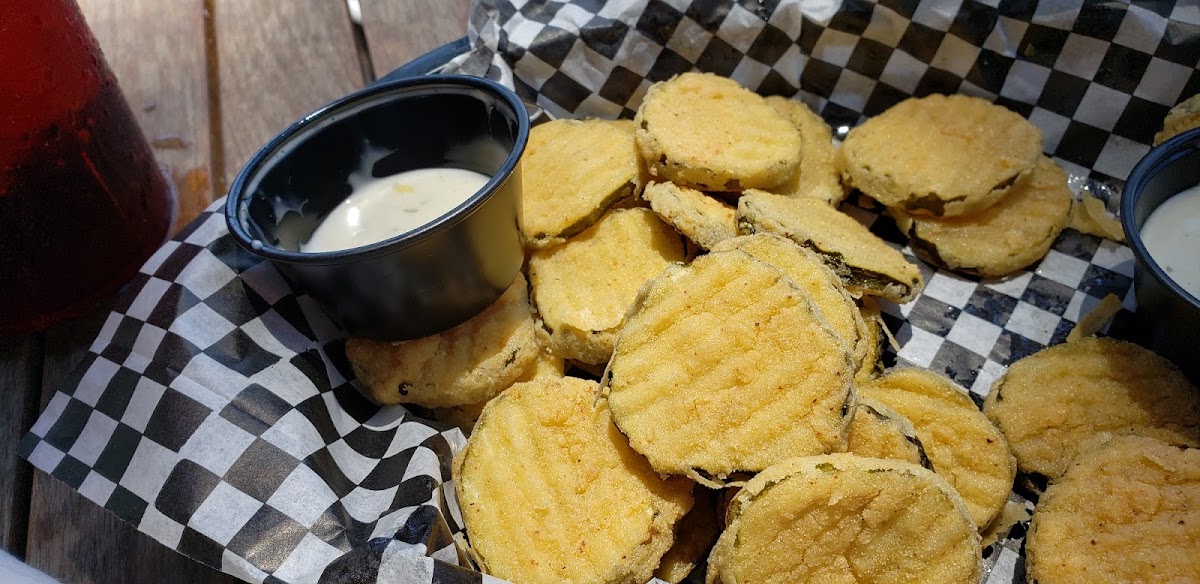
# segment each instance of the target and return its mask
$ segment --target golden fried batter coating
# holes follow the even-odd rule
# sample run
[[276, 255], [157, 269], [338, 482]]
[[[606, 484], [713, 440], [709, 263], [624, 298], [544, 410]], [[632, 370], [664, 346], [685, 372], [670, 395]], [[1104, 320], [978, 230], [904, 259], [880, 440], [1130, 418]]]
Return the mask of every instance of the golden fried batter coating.
[[1178, 104], [1169, 111], [1163, 122], [1162, 130], [1156, 133], [1153, 142], [1156, 146], [1177, 135], [1186, 131], [1200, 126], [1200, 94], [1197, 94]]
[[989, 277], [1005, 276], [1042, 259], [1066, 224], [1071, 212], [1072, 195], [1067, 186], [1067, 174], [1049, 158], [1041, 157], [1034, 170], [1017, 181], [1004, 197], [994, 205], [973, 214], [942, 218], [908, 214], [899, 210], [889, 210], [900, 229], [910, 235], [912, 248], [930, 262], [953, 270]]
[[555, 245], [591, 226], [610, 208], [626, 197], [637, 195], [643, 183], [643, 167], [633, 136], [618, 123], [606, 120], [579, 120], [559, 119], [536, 126], [530, 132], [528, 143], [521, 160], [522, 197], [521, 228], [528, 247], [537, 248]]
[[591, 227], [560, 246], [533, 251], [529, 261], [529, 270], [533, 291], [533, 302], [546, 328], [551, 331], [550, 344], [556, 353], [566, 358], [590, 364], [605, 364], [611, 355], [614, 341], [629, 308], [643, 285], [669, 265], [686, 259], [682, 237], [647, 208], [614, 210]]
[[712, 252], [685, 266], [669, 268], [649, 284], [620, 334], [608, 371], [607, 390], [615, 423], [659, 473], [687, 475], [710, 484], [737, 471], [758, 471], [782, 459], [802, 453], [816, 454], [844, 449], [853, 399], [851, 380], [853, 368], [848, 346], [827, 324], [802, 288], [782, 272], [740, 251]]
[[848, 439], [847, 452], [863, 457], [896, 460], [918, 465], [933, 470], [932, 464], [928, 457], [912, 423], [900, 413], [875, 400], [861, 397], [856, 408]]
[[898, 461], [864, 458], [847, 453], [791, 459], [773, 466], [751, 479], [735, 498], [728, 513], [732, 520], [710, 555], [706, 584], [806, 583], [847, 582], [870, 584], [880, 583], [975, 584], [981, 574], [980, 539], [959, 495], [942, 477], [922, 467]]
[[1085, 190], [1080, 193], [1080, 198], [1072, 203], [1067, 227], [1086, 234], [1094, 235], [1118, 242], [1125, 242], [1125, 235], [1119, 217], [1108, 211], [1105, 202], [1090, 192]]
[[1026, 540], [1028, 581], [1040, 584], [1088, 584], [1098, 582], [1200, 582], [1200, 449], [1180, 448], [1149, 437], [1118, 436], [1100, 448], [1079, 455], [1059, 480], [1051, 484], [1038, 502]]
[[1021, 470], [1055, 479], [1062, 474], [1077, 455], [1110, 435], [1135, 434], [1155, 437], [1171, 443], [1200, 447], [1200, 395], [1176, 367], [1167, 360], [1135, 344], [1110, 338], [1090, 337], [1050, 347], [1013, 363], [1004, 375], [994, 383], [985, 401], [984, 412], [1006, 436]]
[[1023, 173], [1030, 171], [1042, 154], [1042, 132], [1019, 114], [979, 98], [963, 95], [930, 95], [922, 98], [909, 98], [851, 130], [839, 150], [839, 161], [845, 180], [886, 206], [895, 207], [912, 214], [955, 216], [977, 212], [997, 202]]
[[824, 264], [816, 254], [781, 236], [770, 233], [757, 233], [728, 240], [714, 247], [712, 251], [740, 250], [783, 271], [805, 290], [821, 314], [833, 329], [850, 347], [856, 371], [861, 369], [869, 351], [870, 332], [855, 303], [836, 274]]
[[[534, 362], [516, 381], [518, 383], [544, 377], [557, 378], [563, 377], [565, 373], [565, 363], [563, 358], [552, 352], [548, 344], [548, 335], [543, 330], [539, 330], [539, 341], [542, 348]], [[457, 427], [466, 435], [470, 435], [487, 401], [482, 402], [450, 407], [430, 409], [429, 413], [434, 420]]]
[[807, 198], [796, 199], [749, 189], [739, 200], [737, 214], [739, 231], [743, 233], [768, 232], [783, 236], [818, 253], [842, 280], [851, 293], [879, 296], [898, 302], [905, 302], [915, 297], [924, 285], [919, 270], [900, 253], [852, 218], [815, 199]]
[[642, 584], [650, 578], [661, 557], [672, 546], [674, 525], [692, 506], [692, 483], [680, 478], [664, 480], [654, 473], [644, 459], [629, 449], [628, 444], [613, 425], [604, 400], [596, 401], [597, 384], [589, 381], [566, 377], [540, 379], [515, 385], [487, 404], [466, 446], [454, 460], [453, 473], [457, 497], [473, 551], [484, 572], [520, 583], [584, 582]]
[[794, 124], [803, 136], [803, 147], [801, 164], [796, 174], [780, 185], [770, 189], [774, 193], [789, 196], [818, 198], [836, 207], [846, 196], [847, 191], [841, 181], [840, 173], [835, 161], [837, 149], [832, 140], [832, 131], [825, 121], [800, 101], [779, 96], [770, 96], [765, 98], [768, 104]]
[[477, 316], [447, 331], [419, 339], [396, 342], [384, 342], [358, 338], [349, 339], [344, 350], [358, 380], [364, 385], [369, 397], [380, 404], [410, 403], [433, 408], [475, 404], [488, 400], [513, 383], [535, 363], [541, 350], [536, 321], [529, 303], [525, 278], [519, 275], [501, 297]]
[[860, 386], [861, 395], [866, 398], [878, 400], [908, 418], [912, 423], [936, 472], [947, 480], [963, 498], [974, 522], [982, 531], [1000, 514], [1011, 492], [1016, 472], [1016, 465], [1004, 436], [987, 419], [964, 390], [944, 375], [919, 368], [901, 368], [888, 371], [875, 380]]
[[649, 184], [645, 189], [642, 196], [649, 203], [652, 210], [678, 231], [703, 249], [710, 250], [721, 241], [737, 236], [737, 228], [734, 208], [720, 200], [709, 196], [702, 192], [686, 187], [682, 187], [669, 182]]
[[635, 119], [638, 125], [637, 142], [651, 175], [704, 191], [737, 191], [747, 188], [769, 188], [782, 183], [794, 174], [801, 160], [802, 136], [797, 129], [759, 96], [730, 79], [703, 73], [684, 73], [664, 82], [656, 83], [648, 89]]

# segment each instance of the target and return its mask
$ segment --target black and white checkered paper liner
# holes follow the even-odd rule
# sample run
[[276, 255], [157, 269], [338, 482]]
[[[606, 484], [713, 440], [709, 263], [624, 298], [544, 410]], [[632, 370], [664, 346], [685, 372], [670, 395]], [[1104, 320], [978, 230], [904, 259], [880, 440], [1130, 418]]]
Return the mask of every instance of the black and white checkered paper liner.
[[[462, 531], [449, 470], [452, 454], [465, 443], [461, 433], [418, 417], [401, 407], [378, 408], [361, 397], [344, 358], [344, 336], [310, 297], [292, 289], [274, 269], [238, 248], [227, 232], [219, 201], [152, 257], [122, 295], [87, 356], [20, 444], [20, 455], [164, 544], [213, 567], [251, 582], [497, 582], [468, 568], [454, 541]], [[1191, 2], [864, 1], [694, 0], [531, 2], [476, 1], [468, 28], [473, 49], [448, 69], [499, 79], [557, 116], [630, 116], [649, 84], [694, 67], [727, 75], [762, 93], [797, 95], [842, 131], [910, 95], [960, 92], [989, 98], [1029, 117], [1046, 135], [1046, 151], [1112, 204], [1121, 180], [1144, 153], [1169, 106], [1200, 90], [1200, 7]], [[1078, 318], [1109, 292], [1124, 298], [1129, 319], [1132, 255], [1124, 246], [1068, 230], [1034, 269], [1002, 280], [978, 280], [922, 266], [927, 288], [913, 303], [884, 307], [901, 347], [886, 359], [945, 371], [979, 399], [1010, 362], [1063, 339]], [[985, 550], [988, 582], [1022, 582], [1024, 522]], [[863, 198], [843, 208], [908, 254], [902, 235]]]

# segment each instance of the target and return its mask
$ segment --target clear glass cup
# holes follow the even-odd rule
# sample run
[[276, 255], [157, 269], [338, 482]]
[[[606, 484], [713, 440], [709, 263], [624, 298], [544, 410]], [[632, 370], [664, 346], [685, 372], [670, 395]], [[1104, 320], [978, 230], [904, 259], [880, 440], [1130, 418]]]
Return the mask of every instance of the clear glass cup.
[[59, 320], [82, 313], [126, 283], [166, 237], [175, 207], [174, 189], [157, 162], [74, 0], [0, 0], [0, 335], [39, 330]]

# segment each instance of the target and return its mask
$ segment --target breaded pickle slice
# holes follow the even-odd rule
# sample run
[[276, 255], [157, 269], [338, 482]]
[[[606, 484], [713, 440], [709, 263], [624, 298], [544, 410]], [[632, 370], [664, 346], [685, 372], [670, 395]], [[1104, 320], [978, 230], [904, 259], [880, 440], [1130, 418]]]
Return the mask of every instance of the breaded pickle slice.
[[382, 404], [410, 403], [430, 408], [458, 406], [486, 401], [510, 385], [533, 366], [541, 350], [535, 317], [529, 303], [526, 279], [519, 275], [497, 301], [473, 318], [447, 331], [419, 339], [396, 342], [384, 342], [351, 337], [346, 343], [345, 352], [355, 374], [373, 400]]
[[760, 260], [779, 268], [803, 288], [830, 326], [850, 347], [856, 371], [861, 368], [869, 349], [869, 331], [853, 299], [846, 291], [839, 277], [824, 264], [816, 254], [781, 236], [770, 233], [760, 233], [730, 239], [714, 247], [712, 251], [741, 250]]
[[875, 400], [864, 398], [859, 399], [848, 438], [847, 452], [864, 457], [897, 460], [917, 465], [934, 470], [914, 427], [910, 421], [898, 412]]
[[610, 208], [627, 196], [636, 195], [643, 184], [641, 159], [632, 135], [618, 123], [599, 119], [580, 120], [558, 119], [531, 128], [526, 150], [522, 157], [522, 195], [521, 228], [528, 246], [534, 248], [555, 245], [592, 225]]
[[1059, 480], [1051, 484], [1037, 504], [1026, 540], [1028, 582], [1043, 584], [1110, 582], [1200, 582], [1200, 449], [1182, 448], [1149, 437], [1117, 436], [1102, 447], [1080, 455]]
[[473, 552], [486, 573], [521, 583], [582, 582], [644, 584], [651, 576], [661, 557], [672, 546], [674, 525], [692, 506], [692, 482], [679, 478], [663, 480], [634, 452], [613, 425], [604, 400], [596, 401], [596, 383], [564, 376], [516, 384], [487, 404], [464, 450], [454, 458], [453, 474], [458, 501]]
[[559, 246], [534, 251], [528, 262], [534, 305], [550, 335], [550, 345], [560, 356], [590, 364], [603, 364], [611, 356], [616, 335], [640, 288], [670, 264], [685, 260], [683, 239], [648, 208], [614, 210], [591, 227]]
[[860, 457], [848, 453], [790, 459], [771, 467], [751, 479], [734, 499], [729, 511], [730, 522], [710, 555], [706, 584], [807, 583], [846, 582], [863, 583], [976, 584], [981, 572], [980, 539], [958, 493], [940, 476], [924, 468], [904, 462]]
[[720, 242], [738, 235], [734, 208], [720, 200], [709, 196], [702, 192], [686, 187], [682, 187], [669, 182], [648, 184], [642, 195], [656, 214], [682, 234], [705, 250], [710, 250]]
[[953, 270], [989, 277], [1004, 276], [1030, 265], [1044, 256], [1068, 222], [1073, 197], [1067, 185], [1067, 172], [1043, 155], [1033, 171], [1016, 182], [1006, 195], [992, 206], [973, 214], [942, 218], [907, 214], [898, 210], [889, 210], [900, 229], [909, 235], [912, 248], [932, 263]]
[[1016, 471], [1016, 465], [1004, 436], [987, 419], [964, 390], [944, 375], [920, 368], [900, 368], [888, 371], [875, 380], [861, 385], [859, 389], [864, 398], [878, 400], [910, 420], [936, 472], [944, 477], [961, 495], [976, 525], [983, 530], [1001, 513], [1012, 489]]
[[836, 161], [837, 148], [832, 142], [832, 131], [826, 122], [801, 101], [780, 96], [768, 96], [766, 101], [793, 124], [800, 132], [803, 138], [802, 160], [796, 174], [783, 183], [771, 189], [773, 193], [796, 197], [810, 197], [825, 201], [835, 207], [845, 198], [847, 191], [842, 183]]
[[693, 72], [679, 75], [649, 87], [635, 118], [638, 125], [637, 143], [651, 175], [703, 191], [738, 191], [747, 188], [768, 188], [778, 185], [793, 175], [801, 161], [802, 136], [797, 129], [759, 96], [730, 79], [711, 74]]
[[1193, 128], [1200, 127], [1200, 93], [1183, 101], [1171, 108], [1164, 120], [1162, 129], [1154, 136], [1154, 145], [1159, 145], [1174, 136]]
[[801, 287], [779, 270], [740, 251], [710, 252], [686, 266], [671, 267], [649, 284], [621, 332], [608, 370], [607, 391], [615, 423], [628, 438], [633, 449], [647, 457], [656, 471], [665, 474], [683, 474], [711, 485], [737, 471], [759, 471], [776, 462], [798, 454], [824, 453], [844, 449], [853, 401], [851, 355], [845, 342], [830, 328]]
[[654, 573], [655, 577], [671, 584], [677, 584], [689, 576], [707, 555], [714, 544], [722, 528], [719, 510], [720, 501], [718, 495], [723, 492], [697, 486], [693, 491], [694, 505], [688, 512], [675, 526], [675, 540], [671, 549], [667, 551]]
[[985, 401], [984, 412], [1006, 436], [1022, 472], [1041, 474], [1053, 480], [1061, 475], [1077, 455], [1110, 435], [1135, 434], [1155, 437], [1168, 442], [1200, 447], [1200, 395], [1177, 368], [1167, 360], [1135, 344], [1111, 338], [1088, 337], [1080, 340], [1049, 347], [1011, 364], [1005, 374], [994, 383]]
[[888, 207], [895, 207], [912, 214], [955, 216], [978, 212], [998, 201], [1023, 173], [1030, 171], [1042, 154], [1043, 140], [1041, 131], [1017, 113], [979, 98], [963, 95], [935, 95], [906, 99], [850, 131], [839, 150], [839, 159], [844, 178], [853, 186]]
[[843, 281], [849, 292], [882, 297], [899, 303], [913, 299], [924, 285], [918, 267], [854, 219], [815, 199], [807, 198], [796, 199], [749, 189], [739, 200], [737, 214], [739, 231], [743, 233], [768, 232], [783, 236], [818, 253]]

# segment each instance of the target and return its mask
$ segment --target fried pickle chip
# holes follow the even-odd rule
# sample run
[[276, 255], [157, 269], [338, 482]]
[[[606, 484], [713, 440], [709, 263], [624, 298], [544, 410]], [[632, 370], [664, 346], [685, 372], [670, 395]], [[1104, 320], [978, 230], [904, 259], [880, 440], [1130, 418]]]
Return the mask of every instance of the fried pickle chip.
[[1200, 449], [1180, 448], [1149, 437], [1117, 436], [1102, 447], [1080, 455], [1059, 480], [1051, 484], [1037, 504], [1026, 540], [1028, 582], [1043, 584], [1111, 582], [1200, 582], [1200, 556], [1196, 550], [1200, 537]]
[[708, 485], [737, 471], [759, 471], [773, 463], [798, 454], [831, 452], [844, 449], [854, 395], [851, 383], [853, 368], [848, 346], [825, 321], [801, 287], [779, 270], [738, 250], [703, 255], [687, 266], [670, 267], [648, 285], [620, 334], [608, 369], [607, 390], [614, 422], [659, 473], [687, 475]]
[[719, 511], [720, 501], [718, 495], [722, 492], [698, 486], [693, 491], [694, 505], [688, 512], [675, 526], [675, 540], [671, 549], [667, 551], [654, 573], [655, 577], [671, 584], [677, 584], [689, 576], [700, 562], [705, 558], [715, 542], [722, 528]]
[[738, 191], [747, 188], [768, 188], [780, 184], [794, 174], [801, 160], [802, 136], [796, 128], [758, 95], [740, 86], [736, 81], [710, 74], [692, 72], [679, 75], [649, 87], [635, 118], [638, 125], [637, 143], [651, 175], [704, 191]]
[[1042, 132], [1019, 114], [979, 98], [963, 95], [935, 95], [919, 98], [908, 98], [851, 130], [839, 150], [839, 162], [845, 179], [852, 185], [886, 206], [917, 214], [956, 216], [978, 212], [997, 202], [1023, 173], [1030, 171], [1042, 154]]
[[1031, 173], [1022, 176], [996, 204], [973, 214], [942, 218], [909, 214], [894, 208], [888, 211], [902, 231], [909, 235], [912, 248], [931, 263], [953, 270], [988, 277], [1004, 276], [1021, 269], [1041, 259], [1067, 224], [1072, 204], [1072, 195], [1067, 186], [1067, 173], [1051, 160], [1043, 155]]
[[768, 96], [766, 101], [793, 124], [800, 132], [803, 138], [802, 159], [797, 172], [785, 182], [771, 189], [773, 193], [795, 197], [810, 197], [825, 201], [835, 207], [846, 197], [847, 191], [841, 181], [840, 174], [835, 162], [837, 149], [832, 140], [832, 131], [825, 121], [800, 101], [779, 96]]
[[980, 538], [958, 493], [940, 476], [924, 468], [904, 462], [859, 457], [848, 453], [789, 459], [755, 476], [735, 497], [728, 514], [733, 519], [720, 537], [709, 558], [706, 584], [804, 583], [847, 582], [872, 583], [975, 584], [981, 574]]
[[538, 379], [512, 386], [486, 406], [465, 448], [454, 459], [453, 474], [457, 496], [472, 549], [484, 572], [521, 583], [589, 582], [642, 584], [648, 580], [673, 541], [673, 526], [692, 506], [692, 482], [679, 478], [663, 480], [632, 450], [613, 424], [604, 400], [596, 401], [597, 384], [584, 380], [566, 377]]
[[581, 120], [559, 119], [536, 126], [530, 131], [528, 143], [522, 158], [522, 195], [521, 228], [528, 247], [537, 248], [555, 245], [595, 223], [607, 210], [626, 197], [637, 194], [642, 184], [642, 164], [632, 135], [615, 122], [595, 119]]
[[358, 338], [349, 339], [344, 350], [355, 374], [373, 400], [384, 405], [407, 403], [433, 408], [458, 406], [486, 401], [513, 383], [534, 364], [541, 349], [536, 322], [529, 302], [525, 278], [519, 275], [499, 299], [478, 315], [448, 331], [419, 339], [396, 342], [384, 342]]
[[528, 262], [534, 305], [550, 335], [550, 343], [556, 353], [566, 358], [590, 364], [604, 364], [611, 356], [616, 335], [641, 286], [671, 264], [685, 260], [684, 244], [678, 234], [647, 208], [614, 210], [591, 227], [559, 246], [534, 251]]
[[1087, 337], [1080, 340], [1049, 347], [1015, 362], [993, 385], [985, 401], [984, 412], [1006, 436], [1022, 472], [1039, 474], [1052, 479], [1059, 477], [1077, 455], [1110, 435], [1135, 434], [1154, 437], [1172, 443], [1200, 447], [1200, 395], [1177, 368], [1167, 360], [1135, 344], [1110, 338]]
[[853, 299], [846, 291], [839, 277], [824, 264], [816, 254], [781, 236], [770, 233], [760, 233], [730, 239], [714, 247], [712, 251], [741, 250], [760, 260], [779, 268], [803, 288], [832, 329], [845, 341], [850, 348], [856, 371], [861, 369], [869, 351], [870, 333]]
[[648, 184], [642, 195], [656, 214], [682, 234], [705, 250], [710, 250], [721, 241], [737, 236], [737, 227], [735, 216], [735, 209], [722, 201], [690, 188], [679, 186], [669, 182]]
[[1164, 120], [1162, 129], [1155, 135], [1153, 144], [1156, 146], [1177, 135], [1186, 131], [1200, 126], [1200, 94], [1197, 94], [1178, 104], [1170, 110]]
[[739, 200], [737, 214], [739, 231], [743, 233], [769, 232], [783, 236], [818, 253], [822, 259], [843, 281], [849, 292], [883, 297], [897, 302], [906, 302], [915, 297], [924, 284], [917, 267], [854, 219], [815, 199], [807, 198], [795, 199], [755, 190], [747, 190]]
[[848, 439], [847, 452], [864, 457], [897, 460], [914, 464], [934, 470], [914, 427], [910, 421], [898, 412], [875, 400], [864, 398], [860, 398], [856, 408]]
[[901, 368], [888, 371], [874, 381], [859, 386], [863, 398], [875, 399], [910, 419], [935, 471], [944, 477], [962, 496], [974, 522], [983, 531], [1002, 511], [1013, 486], [1016, 470], [1016, 465], [1005, 438], [982, 413], [964, 390], [944, 375], [919, 368]]

